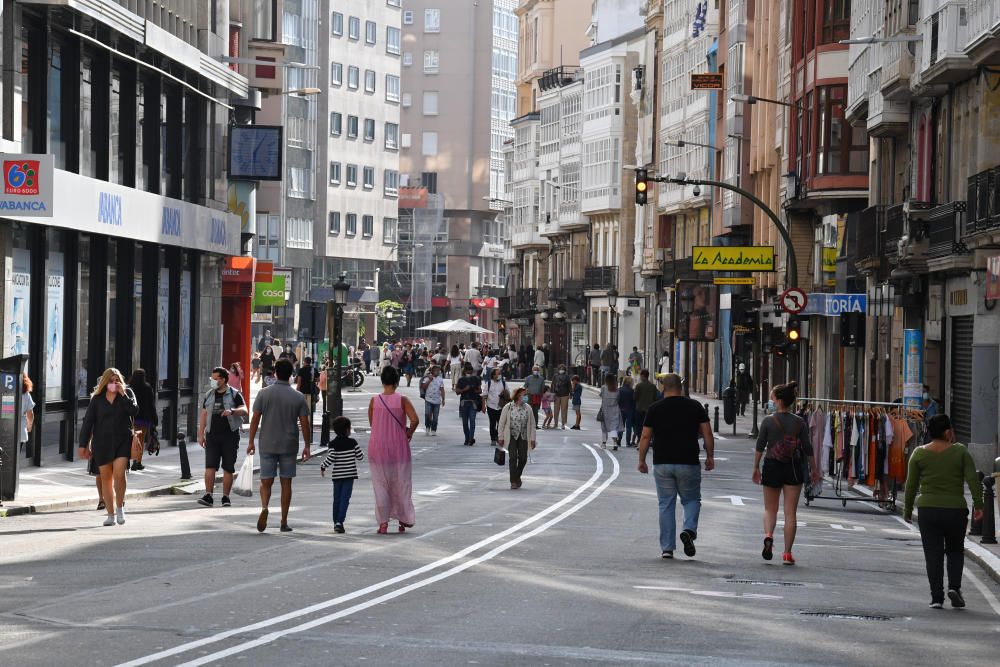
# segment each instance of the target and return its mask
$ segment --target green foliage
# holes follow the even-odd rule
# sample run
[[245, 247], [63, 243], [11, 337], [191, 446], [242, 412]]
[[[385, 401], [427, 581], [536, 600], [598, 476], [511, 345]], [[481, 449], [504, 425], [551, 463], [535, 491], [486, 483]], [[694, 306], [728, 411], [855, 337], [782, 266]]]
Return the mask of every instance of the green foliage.
[[403, 304], [393, 300], [387, 299], [379, 302], [376, 306], [376, 312], [378, 324], [378, 333], [379, 339], [390, 338], [391, 334], [389, 319], [386, 315], [389, 310], [399, 313], [405, 312]]

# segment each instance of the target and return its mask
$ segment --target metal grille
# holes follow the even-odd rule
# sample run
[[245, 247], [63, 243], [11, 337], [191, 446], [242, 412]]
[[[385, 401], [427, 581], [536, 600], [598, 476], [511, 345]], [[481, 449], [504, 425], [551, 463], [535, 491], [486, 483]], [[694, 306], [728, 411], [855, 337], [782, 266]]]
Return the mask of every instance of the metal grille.
[[763, 580], [741, 579], [729, 578], [731, 579], [726, 579], [726, 583], [735, 584], [780, 587], [804, 587], [803, 583], [796, 582], [774, 581]]
[[961, 442], [968, 442], [971, 435], [972, 369], [973, 330], [974, 316], [952, 317], [951, 337], [951, 354], [952, 366], [950, 370], [951, 402], [949, 411], [956, 438]]
[[857, 613], [846, 611], [822, 611], [800, 610], [799, 615], [831, 619], [873, 621], [890, 621], [895, 618], [892, 616], [880, 614]]

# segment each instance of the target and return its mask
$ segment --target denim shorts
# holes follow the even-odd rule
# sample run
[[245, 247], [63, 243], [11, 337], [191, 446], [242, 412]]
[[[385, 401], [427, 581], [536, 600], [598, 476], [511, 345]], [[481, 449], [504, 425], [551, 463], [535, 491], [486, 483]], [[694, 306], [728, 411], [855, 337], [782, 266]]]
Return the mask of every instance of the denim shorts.
[[260, 479], [272, 479], [276, 477], [285, 478], [294, 478], [296, 475], [296, 462], [297, 454], [271, 454], [262, 452], [260, 455]]

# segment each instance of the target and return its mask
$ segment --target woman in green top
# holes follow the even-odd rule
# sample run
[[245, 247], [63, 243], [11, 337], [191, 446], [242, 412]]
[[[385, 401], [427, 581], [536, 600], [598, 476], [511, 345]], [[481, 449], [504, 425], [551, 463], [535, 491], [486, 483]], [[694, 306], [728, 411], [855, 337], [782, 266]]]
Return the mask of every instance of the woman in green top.
[[932, 597], [930, 608], [942, 609], [944, 599], [944, 561], [947, 554], [948, 596], [954, 608], [964, 607], [965, 603], [961, 593], [961, 581], [964, 563], [964, 541], [968, 516], [968, 511], [963, 488], [963, 481], [968, 485], [973, 499], [975, 519], [981, 519], [983, 503], [982, 486], [978, 479], [972, 457], [965, 446], [954, 442], [955, 438], [950, 419], [946, 414], [937, 414], [928, 421], [928, 428], [932, 441], [914, 451], [910, 457], [906, 484], [904, 518], [910, 524], [915, 501], [920, 513], [919, 525]]

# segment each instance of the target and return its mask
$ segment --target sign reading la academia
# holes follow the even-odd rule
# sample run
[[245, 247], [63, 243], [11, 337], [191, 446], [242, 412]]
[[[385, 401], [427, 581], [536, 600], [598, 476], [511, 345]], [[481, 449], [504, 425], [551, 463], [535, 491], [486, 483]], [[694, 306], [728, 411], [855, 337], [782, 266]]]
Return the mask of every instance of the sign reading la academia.
[[692, 251], [693, 269], [701, 271], [748, 271], [771, 272], [775, 270], [775, 259], [774, 248], [770, 246], [694, 246]]

